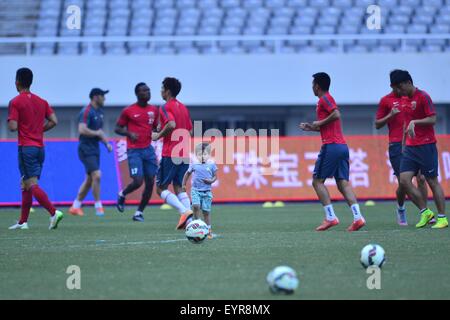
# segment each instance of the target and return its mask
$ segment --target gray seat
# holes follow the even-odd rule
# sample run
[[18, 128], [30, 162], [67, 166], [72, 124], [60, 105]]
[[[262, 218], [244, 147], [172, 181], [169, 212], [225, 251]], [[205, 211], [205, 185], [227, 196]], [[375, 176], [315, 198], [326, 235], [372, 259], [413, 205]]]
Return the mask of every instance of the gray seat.
[[265, 0], [265, 6], [272, 9], [278, 8], [282, 8], [285, 4], [285, 0]]
[[442, 47], [438, 45], [425, 45], [421, 47], [421, 52], [430, 53], [435, 53], [442, 52]]
[[[430, 27], [430, 33], [433, 34], [446, 34], [450, 33], [450, 25], [442, 24], [437, 24]], [[442, 46], [442, 47], [446, 45], [446, 40], [444, 39], [426, 39], [425, 42], [426, 45], [435, 45]]]
[[330, 1], [328, 0], [313, 0], [315, 1], [310, 1], [309, 4], [312, 8], [326, 8], [330, 7]]
[[240, 0], [222, 0], [220, 1], [221, 7], [226, 8], [235, 8], [240, 6]]
[[242, 4], [243, 8], [249, 9], [253, 9], [258, 8], [263, 6], [263, 0], [244, 0]]
[[307, 7], [308, 3], [308, 1], [306, 0], [287, 0], [287, 6], [293, 8], [303, 8]]

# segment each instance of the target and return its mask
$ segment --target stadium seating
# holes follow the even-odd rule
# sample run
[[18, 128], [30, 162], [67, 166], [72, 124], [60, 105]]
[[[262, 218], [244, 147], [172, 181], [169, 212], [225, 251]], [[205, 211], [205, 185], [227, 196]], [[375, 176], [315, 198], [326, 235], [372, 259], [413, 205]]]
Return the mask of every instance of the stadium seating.
[[[0, 0], [0, 36], [34, 36], [38, 37], [55, 36], [171, 36], [260, 35], [296, 35], [371, 34], [375, 33], [394, 34], [404, 33], [411, 34], [444, 34], [450, 32], [450, 0], [181, 0], [44, 0], [28, 1], [32, 6], [17, 6], [14, 1]], [[153, 52], [164, 54], [186, 53], [190, 54], [223, 52], [239, 54], [244, 53], [262, 53], [273, 52], [273, 45], [260, 41], [221, 41], [217, 43], [200, 41], [180, 42], [174, 41], [170, 43], [122, 42], [88, 43], [38, 43], [33, 46], [33, 54], [61, 54], [65, 55], [78, 54], [145, 54]], [[432, 39], [428, 40], [412, 39], [403, 43], [399, 40], [345, 40], [342, 47], [349, 52], [437, 52], [450, 51], [450, 41], [446, 39]], [[334, 52], [339, 50], [338, 43], [331, 40], [297, 41], [284, 42], [280, 48], [283, 53], [308, 52]], [[380, 4], [382, 12], [382, 30], [368, 30], [365, 21], [367, 7], [374, 3]], [[82, 30], [69, 30], [66, 26], [67, 15], [66, 10], [69, 5], [78, 5], [82, 11]], [[9, 53], [15, 50], [1, 46], [0, 53]]]

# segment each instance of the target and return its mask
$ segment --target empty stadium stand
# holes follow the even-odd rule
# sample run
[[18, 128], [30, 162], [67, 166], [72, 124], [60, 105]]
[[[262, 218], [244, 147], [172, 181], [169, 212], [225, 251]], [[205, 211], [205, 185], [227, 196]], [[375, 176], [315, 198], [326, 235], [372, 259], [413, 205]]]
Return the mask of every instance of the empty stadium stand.
[[[205, 36], [231, 36], [338, 35], [393, 34], [450, 34], [450, 0], [129, 0], [30, 0], [14, 1], [0, 0], [0, 37], [26, 36], [37, 37], [115, 37], [182, 36], [186, 37]], [[187, 41], [145, 42], [131, 41], [97, 42], [90, 45], [84, 42], [67, 42], [33, 43], [32, 53], [36, 55], [55, 55], [104, 54], [113, 55], [158, 53], [163, 54], [177, 54], [244, 53], [261, 54], [274, 52], [274, 42], [261, 40], [229, 41], [219, 41], [217, 46], [208, 41]], [[410, 39], [403, 43], [398, 39], [345, 39], [343, 51], [356, 53], [375, 52], [450, 52], [450, 40], [446, 38], [434, 39]], [[283, 41], [278, 51], [285, 53], [337, 52], [342, 49], [334, 39], [321, 40], [297, 40]], [[381, 7], [382, 30], [369, 30], [366, 25], [367, 7], [375, 2]], [[69, 30], [66, 25], [68, 14], [66, 10], [69, 5], [77, 5], [81, 10], [81, 29]], [[0, 54], [24, 53], [24, 44], [1, 44]]]

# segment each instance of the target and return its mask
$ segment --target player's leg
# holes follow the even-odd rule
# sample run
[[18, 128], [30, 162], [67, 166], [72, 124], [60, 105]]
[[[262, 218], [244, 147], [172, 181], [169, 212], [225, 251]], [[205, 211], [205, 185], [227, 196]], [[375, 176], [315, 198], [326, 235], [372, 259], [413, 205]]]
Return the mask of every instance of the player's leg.
[[422, 196], [418, 188], [414, 186], [412, 181], [414, 176], [419, 172], [423, 166], [423, 161], [422, 157], [426, 159], [429, 155], [422, 156], [422, 151], [420, 146], [415, 147], [411, 147], [407, 146], [404, 151], [401, 163], [400, 183], [405, 190], [409, 198], [416, 206], [420, 211], [421, 217], [419, 223], [415, 225], [418, 228], [424, 227], [434, 217], [434, 213], [427, 208], [427, 204], [425, 200]]
[[79, 189], [77, 196], [69, 210], [69, 214], [83, 216], [84, 214], [83, 210], [82, 209], [82, 201], [84, 200], [92, 185], [92, 179], [90, 175], [86, 174], [85, 178], [82, 184]]
[[332, 176], [335, 169], [335, 164], [330, 157], [328, 150], [329, 150], [329, 145], [323, 145], [316, 161], [314, 170], [313, 175], [313, 180], [312, 184], [315, 191], [323, 207], [325, 214], [325, 218], [323, 222], [320, 226], [316, 228], [316, 231], [323, 231], [328, 229], [340, 223], [335, 214], [333, 206], [331, 203], [331, 198], [328, 190], [325, 185], [325, 182], [328, 177]]
[[44, 149], [35, 147], [24, 147], [23, 150], [22, 155], [25, 171], [24, 184], [24, 188], [31, 191], [32, 196], [37, 200], [39, 204], [47, 210], [51, 216], [49, 229], [56, 229], [63, 216], [62, 212], [57, 210], [50, 201], [46, 193], [38, 184], [38, 180], [41, 174], [45, 156]]
[[431, 228], [438, 229], [448, 227], [448, 221], [445, 212], [445, 196], [442, 188], [438, 180], [438, 177], [426, 177], [429, 186], [432, 191], [434, 200], [437, 210], [438, 214], [436, 224]]
[[187, 209], [191, 209], [191, 202], [189, 197], [187, 193], [183, 191], [182, 186], [181, 188], [182, 184], [183, 178], [186, 172], [189, 168], [189, 164], [185, 164], [183, 163], [176, 166], [177, 171], [173, 181], [173, 184], [175, 193], [180, 201]]
[[[419, 172], [416, 176], [415, 178], [417, 187], [422, 197], [425, 201], [425, 206], [428, 207], [428, 188], [426, 179], [424, 175], [423, 175]], [[433, 217], [429, 222], [429, 224], [434, 224], [436, 221], [435, 217]]]
[[156, 155], [154, 151], [153, 147], [150, 147], [146, 149], [141, 151], [142, 167], [143, 168], [145, 185], [138, 208], [133, 218], [134, 221], [144, 222], [143, 213], [150, 200], [152, 195], [154, 182], [156, 173], [158, 168]]
[[336, 181], [338, 189], [345, 199], [351, 210], [353, 217], [353, 223], [349, 226], [348, 231], [356, 231], [362, 228], [365, 224], [365, 220], [361, 213], [360, 207], [357, 201], [357, 199], [352, 187], [346, 179], [340, 179]]
[[139, 150], [135, 149], [130, 149], [127, 151], [128, 159], [128, 164], [130, 177], [132, 180], [124, 189], [119, 192], [116, 207], [119, 212], [124, 212], [125, 208], [125, 204], [126, 196], [140, 188], [144, 182], [144, 169], [143, 160]]
[[[157, 192], [164, 201], [168, 204], [177, 209], [180, 215], [180, 218], [178, 223], [176, 229], [181, 229], [185, 226], [187, 219], [191, 217], [193, 213], [190, 208], [186, 208], [176, 195], [169, 191], [168, 187], [173, 181], [177, 173], [177, 169], [171, 158], [167, 157], [163, 157], [159, 166], [157, 176]], [[174, 186], [174, 192], [175, 188], [179, 193], [181, 186], [181, 181], [178, 186]]]
[[401, 143], [393, 143], [389, 145], [389, 157], [391, 166], [398, 181], [398, 186], [396, 190], [397, 208], [396, 213], [397, 219], [397, 223], [402, 226], [406, 226], [407, 224], [406, 212], [405, 201], [406, 197], [406, 193], [404, 189], [401, 185], [399, 181], [400, 171], [400, 167], [402, 156], [402, 148], [403, 148]]
[[360, 207], [357, 201], [357, 198], [349, 182], [349, 174], [350, 170], [349, 163], [349, 150], [347, 145], [343, 144], [334, 145], [334, 156], [337, 160], [337, 167], [334, 175], [338, 188], [340, 192], [346, 200], [351, 210], [353, 217], [353, 223], [346, 230], [352, 232], [358, 230], [365, 226], [366, 223], [364, 218], [361, 213]]
[[95, 170], [97, 171], [93, 171], [90, 175], [92, 180], [92, 191], [95, 201], [95, 205], [96, 215], [98, 216], [102, 216], [104, 215], [104, 211], [101, 200], [100, 196], [101, 192], [101, 171], [99, 170]]
[[[436, 144], [428, 144], [420, 147], [421, 157], [422, 161], [421, 163], [420, 172], [424, 175], [433, 194], [434, 201], [437, 209], [438, 214], [436, 223], [433, 227], [433, 229], [438, 229], [448, 227], [448, 222], [447, 218], [445, 214], [445, 196], [442, 188], [438, 180], [438, 153], [437, 149]], [[426, 206], [425, 198], [423, 200]]]
[[153, 175], [151, 176], [145, 176], [144, 178], [145, 184], [140, 203], [137, 210], [134, 215], [133, 218], [134, 221], [143, 222], [144, 220], [143, 213], [151, 198], [153, 189], [154, 181], [154, 177]]

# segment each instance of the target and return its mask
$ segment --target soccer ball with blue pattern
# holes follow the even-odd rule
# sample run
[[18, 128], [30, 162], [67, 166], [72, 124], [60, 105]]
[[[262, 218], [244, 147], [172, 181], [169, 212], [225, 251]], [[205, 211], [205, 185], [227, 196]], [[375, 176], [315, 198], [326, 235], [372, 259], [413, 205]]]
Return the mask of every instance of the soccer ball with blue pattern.
[[269, 286], [270, 291], [274, 294], [293, 294], [297, 288], [299, 283], [296, 273], [293, 269], [287, 266], [278, 266], [270, 272], [267, 276], [267, 282]]
[[361, 256], [360, 261], [364, 268], [367, 268], [371, 266], [376, 266], [380, 268], [382, 267], [386, 260], [385, 256], [385, 252], [384, 250], [380, 245], [376, 244], [369, 244], [364, 247], [361, 252]]

